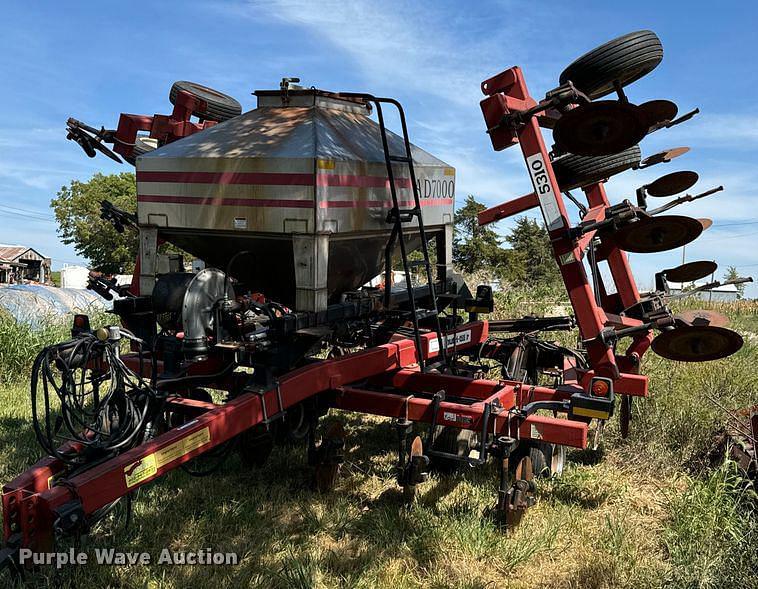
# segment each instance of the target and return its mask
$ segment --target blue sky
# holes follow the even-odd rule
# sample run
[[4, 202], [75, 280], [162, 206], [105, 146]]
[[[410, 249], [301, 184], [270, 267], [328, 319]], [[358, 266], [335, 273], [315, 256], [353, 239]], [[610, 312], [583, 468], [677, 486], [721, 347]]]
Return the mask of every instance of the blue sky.
[[[653, 134], [642, 142], [643, 156], [667, 147], [689, 145], [693, 151], [669, 164], [620, 175], [608, 184], [612, 201], [633, 197], [634, 188], [672, 170], [693, 169], [702, 175], [696, 190], [724, 184], [725, 193], [677, 208], [676, 213], [712, 218], [716, 224], [687, 249], [687, 259], [716, 259], [723, 270], [734, 264], [743, 274], [758, 273], [758, 117], [754, 112], [758, 79], [754, 47], [758, 8], [750, 3], [734, 3], [741, 9], [699, 9], [691, 2], [465, 2], [289, 1], [267, 0], [263, 2], [4, 2], [5, 26], [0, 41], [0, 67], [4, 82], [0, 98], [0, 242], [29, 244], [53, 258], [54, 267], [80, 261], [73, 248], [59, 244], [48, 203], [62, 185], [100, 171], [107, 173], [126, 169], [101, 156], [91, 160], [64, 136], [65, 119], [70, 115], [95, 125], [115, 126], [120, 111], [150, 114], [170, 112], [167, 94], [173, 80], [185, 79], [207, 84], [235, 96], [246, 110], [254, 107], [253, 89], [276, 88], [281, 76], [299, 76], [304, 84], [337, 91], [364, 91], [396, 97], [406, 106], [412, 141], [456, 167], [458, 200], [470, 193], [489, 206], [532, 190], [518, 148], [496, 153], [490, 147], [479, 108], [480, 81], [513, 65], [522, 65], [535, 98], [556, 85], [559, 72], [578, 55], [611, 38], [639, 28], [653, 28], [664, 41], [664, 62], [650, 75], [627, 89], [632, 102], [665, 97], [678, 103], [682, 113], [699, 106], [703, 113], [687, 124]], [[630, 257], [640, 286], [649, 287], [655, 270], [678, 264], [682, 251]], [[758, 287], [750, 286], [748, 296], [758, 296]], [[505, 221], [497, 229], [508, 231]]]

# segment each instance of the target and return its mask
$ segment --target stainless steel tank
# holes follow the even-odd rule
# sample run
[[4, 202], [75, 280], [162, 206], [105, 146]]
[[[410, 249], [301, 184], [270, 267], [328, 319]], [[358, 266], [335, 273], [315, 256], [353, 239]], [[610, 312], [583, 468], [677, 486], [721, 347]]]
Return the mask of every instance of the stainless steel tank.
[[[226, 122], [160, 148], [137, 159], [138, 216], [142, 234], [141, 271], [143, 285], [151, 281], [154, 236], [163, 236], [210, 265], [226, 270], [235, 255], [230, 273], [252, 289], [298, 310], [317, 311], [339, 298], [339, 294], [358, 288], [380, 272], [391, 227], [385, 220], [392, 203], [378, 124], [371, 119], [369, 106], [331, 93], [312, 90], [256, 91], [259, 107]], [[440, 263], [449, 264], [454, 204], [455, 169], [415, 145], [412, 150], [427, 232], [445, 240]], [[401, 206], [411, 207], [413, 197], [406, 165], [397, 163], [395, 174]], [[390, 153], [403, 154], [402, 138], [390, 133]], [[412, 242], [414, 225], [408, 225]]]

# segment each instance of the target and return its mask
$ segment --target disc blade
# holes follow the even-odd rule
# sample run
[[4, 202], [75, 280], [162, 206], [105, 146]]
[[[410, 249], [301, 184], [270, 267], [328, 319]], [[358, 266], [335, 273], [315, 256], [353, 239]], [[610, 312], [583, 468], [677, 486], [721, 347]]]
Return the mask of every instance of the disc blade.
[[598, 156], [615, 154], [636, 144], [647, 134], [648, 128], [646, 120], [635, 105], [608, 100], [589, 103], [578, 107], [561, 116], [554, 128], [553, 135], [556, 145], [561, 151], [586, 156]]
[[669, 269], [663, 271], [667, 280], [674, 282], [682, 283], [695, 281], [714, 273], [718, 267], [715, 262], [703, 260], [691, 262]]
[[647, 195], [657, 197], [671, 196], [679, 193], [691, 187], [698, 181], [699, 177], [697, 173], [692, 171], [680, 171], [664, 175], [653, 182], [645, 186]]
[[709, 310], [687, 310], [674, 316], [678, 323], [683, 322], [689, 325], [705, 325], [713, 327], [725, 327], [729, 325], [729, 319], [724, 315], [715, 311]]
[[643, 159], [640, 163], [640, 167], [647, 167], [661, 163], [667, 162], [686, 153], [691, 149], [688, 147], [676, 147], [678, 148], [673, 148], [653, 154]]
[[650, 100], [638, 106], [649, 128], [651, 128], [663, 123], [667, 123], [675, 118], [678, 112], [678, 108], [676, 104], [668, 100]]
[[529, 481], [533, 480], [533, 467], [531, 459], [529, 456], [525, 456], [525, 457], [521, 459], [517, 465], [515, 474], [515, 478], [519, 480], [524, 480]]
[[743, 346], [743, 338], [737, 333], [724, 327], [694, 326], [681, 326], [669, 331], [662, 332], [652, 341], [652, 348], [654, 352], [663, 357], [671, 360], [687, 362], [700, 362], [714, 360], [726, 357], [738, 351]]
[[413, 440], [411, 446], [410, 456], [412, 457], [423, 456], [423, 444], [422, 440], [420, 436], [416, 436]]
[[626, 251], [636, 253], [652, 253], [670, 250], [683, 246], [697, 238], [703, 232], [703, 227], [697, 219], [674, 215], [645, 218], [631, 223], [605, 236], [617, 244], [619, 248]]

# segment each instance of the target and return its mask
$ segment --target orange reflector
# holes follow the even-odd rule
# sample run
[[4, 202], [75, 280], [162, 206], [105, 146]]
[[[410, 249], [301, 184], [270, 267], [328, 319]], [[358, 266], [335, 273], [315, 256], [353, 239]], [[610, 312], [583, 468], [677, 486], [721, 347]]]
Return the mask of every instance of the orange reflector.
[[595, 380], [592, 385], [592, 393], [596, 396], [607, 396], [609, 392], [609, 386], [607, 381], [603, 380]]

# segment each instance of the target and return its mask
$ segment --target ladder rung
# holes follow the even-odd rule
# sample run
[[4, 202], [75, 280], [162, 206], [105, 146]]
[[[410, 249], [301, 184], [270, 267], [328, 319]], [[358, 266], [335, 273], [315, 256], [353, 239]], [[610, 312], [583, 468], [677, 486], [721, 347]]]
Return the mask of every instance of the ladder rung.
[[391, 209], [387, 217], [387, 223], [393, 223], [396, 217], [400, 219], [401, 222], [411, 222], [415, 216], [420, 216], [420, 209], [416, 208], [411, 209]]
[[397, 162], [410, 163], [412, 159], [406, 156], [401, 156], [389, 155], [389, 160], [393, 162]]

